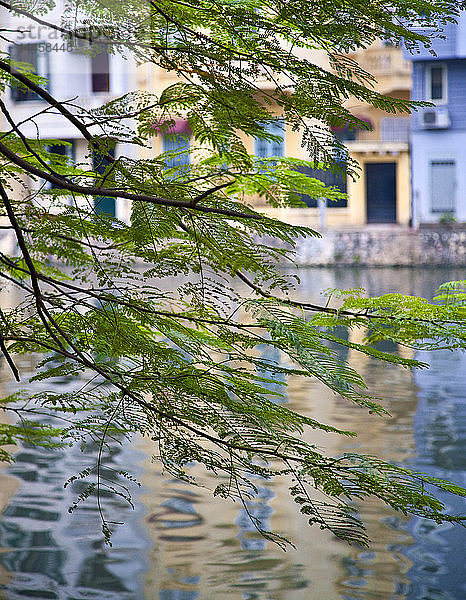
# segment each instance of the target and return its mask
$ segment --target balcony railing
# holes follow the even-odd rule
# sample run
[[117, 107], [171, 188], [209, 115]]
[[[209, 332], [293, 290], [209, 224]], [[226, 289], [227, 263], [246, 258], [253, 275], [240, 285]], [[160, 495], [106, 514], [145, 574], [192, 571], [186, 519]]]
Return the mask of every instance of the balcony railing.
[[409, 142], [411, 131], [411, 117], [386, 117], [381, 119], [380, 126], [381, 124], [381, 140], [385, 142]]
[[410, 75], [411, 71], [411, 63], [403, 58], [401, 49], [397, 47], [388, 47], [376, 47], [367, 49], [367, 50], [358, 52], [354, 57], [362, 67], [376, 77], [381, 75], [388, 76]]

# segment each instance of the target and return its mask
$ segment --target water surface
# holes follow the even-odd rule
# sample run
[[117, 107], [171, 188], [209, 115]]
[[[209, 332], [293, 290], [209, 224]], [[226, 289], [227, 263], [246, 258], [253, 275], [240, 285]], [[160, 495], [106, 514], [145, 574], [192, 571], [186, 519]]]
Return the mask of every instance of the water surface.
[[[149, 461], [153, 450], [147, 440], [137, 440], [133, 444], [114, 445], [105, 452], [107, 475], [112, 478], [112, 469], [133, 471], [144, 485], [132, 488], [135, 510], [116, 497], [103, 497], [104, 510], [126, 525], [117, 528], [111, 549], [102, 543], [98, 510], [92, 500], [70, 515], [67, 510], [84, 486], [80, 480], [64, 489], [63, 484], [70, 475], [96, 462], [96, 447], [47, 451], [25, 447], [16, 454], [16, 462], [0, 473], [0, 501], [3, 507], [0, 523], [0, 597], [15, 600], [21, 598], [155, 600], [205, 600], [227, 598], [233, 600], [465, 600], [466, 596], [466, 529], [401, 516], [373, 501], [360, 509], [373, 542], [369, 549], [350, 547], [316, 528], [309, 528], [280, 484], [258, 480], [259, 494], [247, 507], [265, 525], [291, 538], [296, 547], [285, 552], [256, 534], [243, 507], [211, 497], [207, 491], [163, 476], [158, 465]], [[349, 450], [372, 454], [466, 485], [466, 354], [446, 352], [417, 354], [417, 358], [431, 362], [430, 370], [410, 372], [350, 353], [347, 358], [364, 376], [372, 391], [382, 396], [392, 418], [383, 420], [338, 398], [317, 383], [290, 379], [286, 402], [320, 420], [358, 432], [356, 440], [315, 432], [312, 441], [336, 454]], [[363, 286], [375, 295], [396, 290], [431, 297], [441, 281], [464, 278], [460, 271], [435, 269], [343, 269], [301, 269], [300, 299], [319, 300], [319, 291], [326, 288]], [[445, 497], [449, 510], [466, 513], [464, 500]], [[3, 393], [10, 374], [2, 365]], [[23, 358], [22, 368], [33, 370], [33, 362]], [[206, 477], [205, 484], [212, 488], [217, 483]], [[394, 349], [409, 356], [408, 349]]]

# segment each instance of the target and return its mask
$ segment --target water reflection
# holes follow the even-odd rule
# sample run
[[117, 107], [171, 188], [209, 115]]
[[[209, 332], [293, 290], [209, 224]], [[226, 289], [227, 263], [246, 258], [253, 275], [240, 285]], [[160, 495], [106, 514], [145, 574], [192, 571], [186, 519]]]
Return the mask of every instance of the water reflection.
[[[432, 362], [432, 368], [428, 371], [417, 372], [414, 377], [418, 390], [418, 405], [414, 420], [414, 427], [417, 453], [412, 465], [421, 471], [450, 480], [462, 486], [466, 484], [466, 354], [439, 351], [438, 353], [423, 353], [422, 359]], [[451, 525], [436, 525], [421, 519], [413, 519], [408, 526], [415, 542], [408, 552], [414, 564], [409, 574], [413, 583], [413, 588], [408, 598], [449, 600], [466, 597], [465, 546], [466, 538], [465, 531]], [[452, 512], [464, 512], [464, 503], [460, 499], [438, 494]]]
[[[39, 449], [25, 444], [15, 456], [15, 462], [6, 469], [6, 474], [20, 483], [18, 492], [11, 497], [0, 519], [0, 563], [2, 567], [0, 574], [0, 584], [6, 591], [6, 598], [45, 598], [79, 600], [87, 598], [135, 600], [143, 597], [141, 574], [147, 567], [141, 553], [147, 545], [140, 524], [142, 506], [133, 514], [120, 498], [108, 495], [103, 497], [103, 510], [109, 514], [116, 513], [130, 525], [115, 532], [115, 548], [106, 548], [102, 540], [100, 517], [95, 502], [83, 505], [71, 514], [67, 511], [84, 488], [84, 482], [79, 479], [64, 489], [64, 483], [70, 475], [95, 465], [96, 448], [88, 444], [81, 452], [71, 448], [56, 450]], [[105, 450], [105, 474], [108, 479], [115, 479], [115, 471], [124, 469], [128, 460], [133, 461], [137, 471], [138, 453], [127, 446], [116, 444]], [[69, 386], [69, 381], [65, 379], [60, 382], [60, 388]], [[21, 365], [26, 369], [35, 365], [33, 360], [30, 365]]]
[[274, 493], [268, 487], [257, 485], [257, 491], [254, 495], [253, 499], [246, 500], [243, 508], [241, 508], [235, 522], [238, 527], [239, 531], [238, 537], [241, 541], [241, 550], [265, 550], [266, 546], [266, 541], [264, 537], [258, 533], [258, 528], [267, 531], [270, 529], [270, 517], [273, 512], [272, 508], [267, 502], [274, 497]]
[[[116, 534], [115, 549], [108, 549], [103, 546], [99, 518], [95, 506], [91, 504], [68, 515], [68, 508], [80, 490], [74, 485], [65, 490], [62, 485], [66, 474], [92, 464], [94, 455], [84, 453], [77, 456], [70, 452], [50, 452], [28, 448], [18, 453], [16, 457], [16, 463], [7, 470], [24, 482], [19, 491], [10, 501], [3, 513], [0, 523], [0, 546], [5, 550], [0, 556], [1, 565], [14, 576], [6, 586], [9, 598], [25, 597], [48, 598], [112, 598], [132, 599], [141, 598], [141, 584], [139, 575], [145, 566], [140, 557], [133, 552], [144, 548], [144, 539], [141, 535], [140, 527], [123, 504], [114, 498], [104, 499], [105, 508], [118, 511], [121, 517], [126, 516], [129, 526]], [[121, 469], [126, 459], [124, 451], [106, 457], [107, 463]]]
[[[462, 600], [466, 597], [465, 562], [465, 530], [402, 517], [373, 501], [360, 509], [374, 543], [370, 549], [350, 548], [324, 532], [307, 526], [305, 518], [298, 513], [281, 484], [255, 480], [259, 492], [242, 507], [212, 497], [207, 489], [188, 487], [184, 482], [165, 477], [158, 466], [146, 459], [154, 451], [148, 440], [138, 440], [133, 446], [116, 444], [108, 449], [105, 464], [109, 478], [113, 468], [136, 472], [144, 487], [132, 491], [137, 504], [134, 512], [115, 497], [104, 497], [104, 507], [114, 519], [127, 522], [114, 535], [112, 549], [102, 544], [98, 511], [92, 501], [69, 516], [67, 509], [84, 488], [79, 480], [64, 490], [63, 482], [71, 474], [95, 463], [95, 449], [43, 451], [25, 447], [16, 455], [17, 461], [0, 474], [5, 507], [0, 522], [0, 580], [7, 600], [23, 598], [94, 599], [207, 600], [227, 597], [232, 600]], [[357, 355], [352, 349], [337, 347], [342, 359], [347, 358], [366, 379], [372, 391], [382, 396], [392, 419], [369, 418], [367, 412], [340, 399], [316, 382], [290, 379], [286, 402], [322, 421], [359, 432], [357, 440], [312, 431], [308, 433], [310, 441], [336, 454], [350, 449], [375, 454], [466, 485], [466, 366], [465, 355], [441, 352], [418, 357], [432, 363], [431, 370], [412, 373]], [[448, 270], [302, 270], [303, 299], [318, 300], [321, 288], [362, 286], [377, 294], [399, 289], [407, 293], [431, 296], [441, 281], [462, 278], [464, 274]], [[247, 515], [249, 511], [261, 526], [290, 536], [298, 549], [284, 553], [259, 535]], [[212, 489], [217, 483], [209, 473], [199, 473], [206, 488]], [[343, 329], [332, 332], [343, 339], [357, 341], [354, 333]], [[464, 501], [448, 498], [450, 510], [464, 511]], [[407, 356], [410, 352], [400, 347], [397, 351]], [[271, 392], [281, 387], [271, 382]]]

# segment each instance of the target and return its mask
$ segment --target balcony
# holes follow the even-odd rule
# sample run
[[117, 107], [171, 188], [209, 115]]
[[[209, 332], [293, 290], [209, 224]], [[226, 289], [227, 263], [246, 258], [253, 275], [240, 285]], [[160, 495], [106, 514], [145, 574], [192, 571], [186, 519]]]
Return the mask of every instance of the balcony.
[[380, 126], [381, 140], [384, 142], [401, 142], [408, 143], [410, 139], [412, 122], [411, 117], [383, 117], [380, 122]]
[[376, 90], [381, 93], [388, 94], [396, 90], [410, 91], [411, 87], [411, 63], [403, 58], [401, 48], [393, 46], [375, 45], [367, 49], [358, 51], [350, 56], [365, 70], [374, 76], [377, 80]]

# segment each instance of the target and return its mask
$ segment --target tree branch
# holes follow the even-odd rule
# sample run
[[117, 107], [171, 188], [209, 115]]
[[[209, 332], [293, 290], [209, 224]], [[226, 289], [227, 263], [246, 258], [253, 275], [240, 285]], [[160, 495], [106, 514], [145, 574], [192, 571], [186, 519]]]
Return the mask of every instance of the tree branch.
[[143, 194], [132, 193], [112, 188], [104, 188], [92, 186], [82, 186], [66, 180], [62, 176], [57, 177], [38, 168], [33, 166], [26, 160], [18, 156], [14, 153], [4, 144], [0, 141], [0, 154], [2, 154], [12, 162], [29, 173], [44, 179], [62, 189], [68, 190], [82, 195], [95, 196], [106, 196], [114, 198], [120, 198], [135, 201], [146, 202], [157, 205], [185, 209], [189, 209], [201, 212], [221, 215], [235, 219], [260, 220], [266, 220], [265, 216], [259, 213], [252, 212], [248, 213], [238, 211], [199, 205], [193, 205], [192, 201], [186, 201], [164, 198]]

